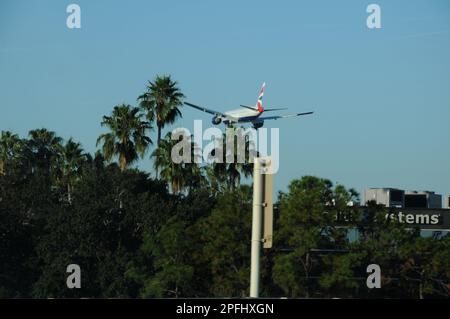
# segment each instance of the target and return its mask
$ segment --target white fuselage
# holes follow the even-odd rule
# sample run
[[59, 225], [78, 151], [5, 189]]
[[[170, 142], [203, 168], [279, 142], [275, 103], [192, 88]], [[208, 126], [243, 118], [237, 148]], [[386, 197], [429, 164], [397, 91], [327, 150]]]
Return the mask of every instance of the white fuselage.
[[258, 112], [257, 110], [253, 110], [241, 108], [238, 109], [233, 110], [223, 113], [227, 117], [223, 120], [225, 121], [236, 122], [250, 122], [258, 118], [262, 113]]

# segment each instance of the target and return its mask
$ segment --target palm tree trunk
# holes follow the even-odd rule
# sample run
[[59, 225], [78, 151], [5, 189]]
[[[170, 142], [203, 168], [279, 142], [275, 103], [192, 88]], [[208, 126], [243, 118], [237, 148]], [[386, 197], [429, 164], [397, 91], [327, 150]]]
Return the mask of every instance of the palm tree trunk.
[[310, 257], [308, 252], [306, 255], [305, 265], [306, 264], [305, 270], [306, 280], [306, 292], [305, 296], [306, 298], [310, 298], [309, 283], [309, 267]]
[[[119, 156], [119, 164], [121, 172], [123, 172], [125, 170], [126, 166], [126, 159], [125, 154], [121, 153]], [[121, 144], [124, 145], [126, 145], [127, 141], [126, 137], [123, 137], [121, 140]]]
[[172, 180], [172, 192], [175, 196], [176, 195], [180, 193], [180, 183], [178, 179], [179, 178], [176, 178]]
[[162, 126], [159, 122], [157, 125], [158, 129], [157, 143], [158, 147], [160, 145], [161, 135]]
[[420, 277], [419, 290], [419, 297], [420, 299], [424, 299], [423, 293], [423, 289], [424, 273], [426, 271], [422, 270], [420, 273]]
[[[160, 145], [161, 136], [161, 132], [162, 126], [160, 122], [157, 122], [157, 132], [158, 130], [157, 136], [158, 134], [157, 139], [157, 147], [161, 146]], [[156, 169], [156, 178], [159, 178], [159, 170], [157, 166]]]
[[71, 187], [70, 183], [67, 184], [68, 198], [68, 203], [71, 204], [72, 204], [71, 191]]
[[120, 169], [122, 172], [125, 170], [126, 164], [126, 160], [124, 155], [122, 154], [121, 154], [119, 159], [119, 163]]
[[419, 286], [419, 299], [424, 299], [423, 296], [423, 286], [422, 281], [420, 281]]

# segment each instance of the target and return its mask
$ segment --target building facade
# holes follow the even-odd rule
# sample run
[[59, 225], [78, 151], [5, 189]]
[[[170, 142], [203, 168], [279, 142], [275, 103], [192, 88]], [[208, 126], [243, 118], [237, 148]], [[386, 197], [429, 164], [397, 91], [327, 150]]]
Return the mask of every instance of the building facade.
[[392, 188], [366, 188], [364, 194], [364, 202], [366, 205], [368, 201], [374, 201], [378, 204], [383, 205], [387, 207], [395, 207], [400, 208], [404, 207], [404, 199], [405, 193], [403, 190]]
[[444, 203], [443, 208], [450, 209], [450, 195], [448, 195], [444, 197]]
[[427, 191], [405, 191], [405, 206], [403, 207], [410, 208], [435, 208], [437, 209], [442, 208], [442, 195], [438, 194], [435, 194], [435, 192]]
[[[364, 192], [364, 202], [366, 205], [368, 201], [374, 201], [378, 204], [394, 208], [420, 208], [439, 209], [443, 208], [442, 201], [442, 195], [436, 193], [431, 191], [409, 191], [393, 188], [366, 188]], [[450, 208], [450, 196], [446, 196], [444, 199], [444, 208]]]

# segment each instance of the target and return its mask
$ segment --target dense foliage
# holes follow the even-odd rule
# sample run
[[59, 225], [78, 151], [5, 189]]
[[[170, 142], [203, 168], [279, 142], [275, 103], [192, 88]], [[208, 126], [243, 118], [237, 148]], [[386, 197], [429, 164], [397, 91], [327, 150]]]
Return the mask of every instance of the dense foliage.
[[[161, 129], [181, 115], [179, 108], [182, 95], [171, 78], [163, 77], [149, 83], [148, 91], [140, 97], [141, 109], [125, 105], [118, 106], [101, 122], [110, 130], [97, 140], [103, 143], [102, 151], [92, 155], [84, 152], [80, 144], [71, 139], [66, 142], [55, 133], [44, 129], [32, 130], [26, 139], [9, 132], [2, 132], [0, 138], [0, 297], [12, 298], [17, 297], [201, 297], [248, 296], [249, 281], [252, 187], [240, 184], [241, 177], [251, 174], [251, 164], [230, 167], [225, 164], [205, 165], [181, 163], [178, 167], [170, 160], [171, 135], [160, 138]], [[372, 205], [364, 217], [354, 210], [353, 228], [338, 226], [335, 220], [335, 213], [350, 209], [346, 203], [358, 200], [358, 194], [353, 190], [318, 177], [304, 176], [291, 181], [287, 192], [279, 194], [275, 220], [275, 247], [262, 253], [262, 295], [276, 297], [384, 297], [407, 298], [450, 297], [450, 236], [421, 237], [419, 231], [406, 230], [399, 224], [376, 217], [383, 213], [383, 208]], [[154, 121], [158, 129], [157, 144], [152, 151], [158, 178], [130, 166], [139, 156], [143, 156], [152, 143], [147, 131], [152, 129]], [[382, 271], [382, 289], [368, 289], [366, 285], [366, 266], [373, 263], [380, 264]], [[68, 264], [78, 264], [81, 268], [81, 289], [68, 289], [66, 285]]]

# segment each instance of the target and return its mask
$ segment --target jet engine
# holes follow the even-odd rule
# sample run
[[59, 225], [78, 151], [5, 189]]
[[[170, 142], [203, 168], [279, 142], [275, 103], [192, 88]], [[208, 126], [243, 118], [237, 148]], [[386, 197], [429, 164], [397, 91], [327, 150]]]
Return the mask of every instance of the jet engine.
[[217, 125], [221, 123], [222, 121], [222, 119], [220, 117], [216, 116], [215, 115], [212, 119], [212, 124]]
[[253, 122], [253, 127], [256, 129], [263, 127], [264, 123], [264, 120], [261, 120]]

